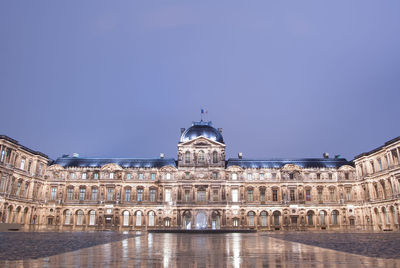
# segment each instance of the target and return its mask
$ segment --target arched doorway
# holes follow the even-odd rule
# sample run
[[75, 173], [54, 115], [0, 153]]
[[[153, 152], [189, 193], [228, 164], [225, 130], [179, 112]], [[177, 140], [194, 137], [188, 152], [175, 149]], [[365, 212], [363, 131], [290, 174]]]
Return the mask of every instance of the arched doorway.
[[205, 213], [201, 211], [197, 213], [196, 218], [196, 229], [206, 229], [207, 227], [207, 218]]
[[187, 230], [190, 230], [191, 228], [191, 215], [190, 211], [186, 211], [185, 213], [184, 211], [183, 218], [183, 228]]
[[213, 230], [220, 229], [220, 216], [218, 211], [213, 211], [212, 214], [212, 228]]

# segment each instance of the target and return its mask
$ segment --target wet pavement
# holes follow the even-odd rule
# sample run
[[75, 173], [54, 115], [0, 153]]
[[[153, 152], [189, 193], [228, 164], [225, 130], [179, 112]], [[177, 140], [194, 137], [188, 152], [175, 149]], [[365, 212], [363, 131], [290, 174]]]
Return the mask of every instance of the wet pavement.
[[[398, 253], [394, 253], [400, 243], [400, 236], [396, 233], [365, 234], [333, 233], [249, 233], [210, 234], [144, 233], [135, 237], [129, 236], [125, 237], [121, 234], [115, 233], [53, 233], [56, 238], [52, 241], [52, 233], [46, 233], [46, 239], [37, 243], [35, 250], [46, 252], [53, 256], [31, 259], [32, 253], [26, 248], [18, 253], [21, 260], [13, 261], [3, 259], [6, 254], [18, 254], [14, 251], [23, 243], [24, 239], [18, 238], [18, 234], [25, 235], [28, 233], [0, 233], [1, 248], [0, 267], [400, 267], [400, 260]], [[380, 258], [376, 258], [348, 253], [302, 243], [288, 241], [291, 236], [295, 240], [306, 240], [310, 244], [317, 244], [324, 240], [332, 241], [337, 248], [350, 247], [355, 244], [356, 249], [360, 245], [375, 249]], [[88, 245], [88, 240], [101, 241], [103, 235], [116, 242], [103, 241], [105, 244], [87, 247], [83, 246], [78, 250], [66, 252], [69, 248], [60, 246], [64, 243], [62, 235], [71, 236], [71, 240], [81, 236], [76, 244]], [[51, 246], [39, 246], [45, 241], [61, 251], [57, 255], [53, 255], [55, 250], [47, 251]], [[392, 254], [385, 253], [391, 246], [395, 247]], [[4, 240], [9, 235], [15, 235], [13, 240]], [[386, 247], [381, 248], [383, 241], [391, 243]], [[7, 247], [3, 246], [4, 241], [13, 246]], [[371, 250], [366, 250], [363, 254], [368, 255]], [[32, 241], [27, 243], [32, 246]]]

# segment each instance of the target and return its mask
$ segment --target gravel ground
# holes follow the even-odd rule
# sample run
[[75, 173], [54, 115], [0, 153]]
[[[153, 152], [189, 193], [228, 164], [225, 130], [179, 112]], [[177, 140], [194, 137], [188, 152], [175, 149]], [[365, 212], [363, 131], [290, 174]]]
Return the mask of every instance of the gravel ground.
[[0, 232], [0, 260], [12, 260], [35, 259], [58, 254], [70, 251], [74, 251], [80, 249], [122, 240], [130, 237], [137, 236], [134, 234], [125, 234], [114, 232], [14, 232]]
[[331, 233], [306, 233], [289, 232], [287, 233], [266, 233], [267, 236], [288, 241], [296, 242], [335, 250], [372, 257], [387, 258], [400, 259], [400, 233]]

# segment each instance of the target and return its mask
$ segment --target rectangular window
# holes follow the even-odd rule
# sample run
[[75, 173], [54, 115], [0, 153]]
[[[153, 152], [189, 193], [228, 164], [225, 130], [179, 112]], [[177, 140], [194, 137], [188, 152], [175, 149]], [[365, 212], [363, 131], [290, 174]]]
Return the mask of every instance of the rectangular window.
[[166, 179], [169, 180], [171, 179], [171, 174], [169, 173], [166, 174]]
[[112, 171], [109, 175], [109, 179], [114, 179], [114, 173]]
[[253, 190], [249, 189], [247, 195], [249, 203], [250, 202], [254, 201], [253, 200]]
[[139, 180], [143, 180], [143, 173], [139, 173]]
[[294, 178], [294, 174], [292, 173], [289, 174], [290, 180], [293, 180]]
[[205, 202], [206, 200], [206, 191], [199, 190], [198, 192], [197, 190], [197, 201], [200, 202]]
[[214, 172], [213, 173], [213, 179], [217, 179], [218, 177], [218, 173]]
[[151, 175], [151, 180], [155, 180], [156, 176], [155, 172], [154, 174], [153, 172]]
[[79, 200], [81, 200], [81, 201], [85, 199], [85, 188], [80, 188], [80, 193]]
[[93, 175], [93, 179], [97, 180], [99, 175], [98, 173], [94, 173]]
[[131, 180], [131, 174], [129, 172], [126, 177], [127, 180]]
[[67, 199], [69, 200], [73, 200], [73, 188], [68, 188], [67, 193]]
[[108, 188], [107, 191], [107, 199], [108, 201], [112, 201], [113, 199], [113, 188]]
[[329, 180], [332, 180], [333, 176], [332, 173], [329, 173]]
[[97, 199], [97, 192], [98, 192], [97, 188], [93, 188], [92, 191], [92, 196], [91, 196], [93, 201], [96, 201]]
[[22, 160], [21, 158], [20, 169], [24, 170], [25, 166], [25, 159], [23, 158]]
[[86, 180], [87, 176], [87, 174], [85, 173], [82, 174], [82, 179], [85, 180]]
[[28, 164], [28, 172], [31, 172], [32, 161], [30, 160]]
[[127, 188], [125, 191], [125, 201], [130, 202], [131, 198], [131, 189]]
[[232, 175], [232, 180], [237, 180], [237, 175], [238, 174], [234, 173]]
[[273, 194], [272, 192], [273, 196], [271, 197], [273, 197], [273, 201], [278, 201], [278, 194], [276, 189], [272, 190]]
[[165, 202], [171, 202], [171, 190], [169, 189], [165, 189]]
[[137, 200], [138, 202], [142, 202], [143, 200], [143, 189], [138, 189], [137, 192]]
[[70, 173], [70, 179], [75, 179], [75, 173], [71, 172], [73, 173]]
[[378, 160], [379, 170], [382, 171], [383, 170], [382, 163], [381, 159], [379, 157]]
[[238, 189], [232, 189], [232, 202], [238, 202]]
[[56, 200], [57, 196], [57, 187], [51, 187], [51, 200]]
[[151, 189], [150, 192], [150, 202], [155, 202], [156, 196], [156, 190], [155, 189]]
[[218, 192], [220, 191], [217, 190], [213, 190], [213, 201], [219, 201], [219, 196]]
[[330, 192], [330, 197], [331, 201], [334, 201], [335, 199], [335, 193], [333, 189], [331, 189]]
[[250, 172], [248, 175], [247, 173], [247, 178], [248, 180], [252, 180], [252, 174]]
[[295, 190], [291, 189], [290, 192], [290, 201], [295, 201]]
[[265, 201], [265, 191], [266, 190], [262, 189], [260, 191], [260, 201], [263, 202]]
[[3, 162], [4, 162], [5, 151], [3, 149], [1, 152], [1, 156], [0, 161]]
[[184, 195], [185, 193], [185, 202], [189, 202], [190, 200], [190, 190], [186, 189]]
[[349, 173], [346, 172], [345, 175], [345, 179], [348, 180], [349, 180]]
[[322, 202], [323, 201], [322, 190], [318, 190], [318, 198], [319, 202]]
[[185, 178], [188, 179], [190, 179], [190, 173], [188, 172], [185, 173]]
[[311, 190], [307, 189], [306, 192], [306, 201], [311, 201]]
[[260, 173], [259, 178], [260, 180], [264, 180], [264, 173]]
[[43, 167], [43, 163], [40, 163], [39, 168], [39, 175], [42, 175]]

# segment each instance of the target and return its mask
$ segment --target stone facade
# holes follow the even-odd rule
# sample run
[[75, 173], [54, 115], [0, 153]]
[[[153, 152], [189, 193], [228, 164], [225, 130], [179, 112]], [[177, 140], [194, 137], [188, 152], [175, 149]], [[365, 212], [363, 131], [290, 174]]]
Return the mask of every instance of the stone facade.
[[182, 129], [177, 159], [166, 159], [162, 156], [152, 159], [133, 158], [129, 159], [118, 158], [102, 159], [64, 156], [53, 161], [43, 154], [25, 147], [7, 136], [0, 136], [0, 222], [5, 223], [17, 223], [25, 230], [117, 230], [121, 231], [159, 229], [245, 229], [268, 230], [345, 230], [349, 229], [372, 230], [399, 230], [399, 193], [400, 165], [399, 158], [400, 138], [387, 142], [384, 146], [358, 156], [352, 162], [339, 158], [260, 160], [237, 158], [226, 159], [222, 130], [213, 128], [210, 123], [196, 122], [188, 130]]

